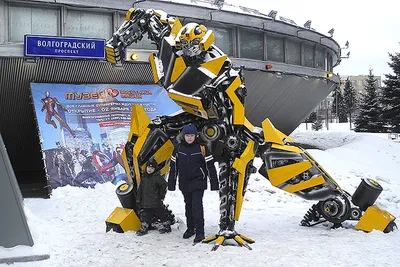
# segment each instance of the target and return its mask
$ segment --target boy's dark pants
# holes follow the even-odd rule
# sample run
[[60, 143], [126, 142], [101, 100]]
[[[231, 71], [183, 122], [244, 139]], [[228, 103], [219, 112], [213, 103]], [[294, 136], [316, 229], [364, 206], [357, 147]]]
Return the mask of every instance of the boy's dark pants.
[[182, 192], [184, 197], [185, 205], [185, 213], [187, 221], [187, 229], [196, 229], [196, 234], [204, 234], [204, 218], [203, 201], [204, 189], [199, 189], [201, 190], [197, 190], [190, 192]]
[[142, 209], [140, 218], [142, 223], [143, 221], [149, 225], [154, 221], [151, 220], [155, 217], [159, 219], [160, 219], [161, 222], [166, 222], [168, 219], [168, 214], [167, 210], [163, 207], [160, 207], [156, 208], [146, 208]]

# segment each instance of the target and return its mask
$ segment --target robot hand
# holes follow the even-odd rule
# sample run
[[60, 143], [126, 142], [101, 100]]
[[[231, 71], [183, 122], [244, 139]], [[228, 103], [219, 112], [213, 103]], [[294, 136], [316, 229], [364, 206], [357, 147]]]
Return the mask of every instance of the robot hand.
[[123, 50], [127, 47], [133, 43], [137, 43], [143, 38], [143, 34], [147, 32], [147, 26], [149, 19], [149, 12], [143, 9], [136, 9], [132, 8], [127, 12], [125, 20], [118, 30], [114, 33], [111, 39], [107, 41], [105, 46], [106, 56], [107, 61], [114, 63], [122, 62]]

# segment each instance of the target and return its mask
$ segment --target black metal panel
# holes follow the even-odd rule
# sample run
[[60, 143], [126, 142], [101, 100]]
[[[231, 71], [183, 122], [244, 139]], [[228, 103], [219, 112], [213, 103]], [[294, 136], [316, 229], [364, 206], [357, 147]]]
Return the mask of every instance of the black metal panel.
[[246, 115], [251, 123], [261, 127], [261, 123], [265, 118], [269, 118], [276, 128], [287, 134], [291, 133], [322, 100], [326, 98], [329, 94], [337, 85], [331, 81], [321, 78], [304, 77], [295, 75], [283, 74], [279, 75], [275, 73], [256, 70], [245, 70], [246, 86], [248, 89], [248, 93], [245, 104], [246, 108]]
[[37, 132], [37, 125], [33, 108], [33, 104], [31, 99], [30, 82], [57, 83], [73, 83], [77, 84], [94, 83], [144, 84], [154, 83], [150, 65], [146, 63], [136, 64], [125, 64], [121, 67], [113, 67], [110, 63], [99, 61], [79, 61], [48, 59], [37, 59], [36, 63], [28, 63], [22, 58], [10, 58], [0, 57], [0, 129], [12, 163], [17, 179], [20, 184], [33, 184], [37, 187], [45, 186], [46, 184], [44, 168], [41, 151], [40, 142]]

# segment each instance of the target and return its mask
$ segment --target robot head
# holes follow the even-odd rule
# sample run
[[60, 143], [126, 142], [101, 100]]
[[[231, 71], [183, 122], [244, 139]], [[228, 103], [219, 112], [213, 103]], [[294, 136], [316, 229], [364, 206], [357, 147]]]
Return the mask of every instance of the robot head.
[[199, 55], [202, 51], [207, 51], [214, 41], [214, 34], [211, 30], [207, 30], [207, 29], [204, 25], [200, 25], [196, 23], [188, 23], [181, 29], [177, 35], [175, 40], [176, 44], [176, 48], [182, 50], [184, 56], [194, 57]]
[[50, 96], [50, 92], [48, 91], [46, 91], [45, 94], [46, 97], [49, 97]]

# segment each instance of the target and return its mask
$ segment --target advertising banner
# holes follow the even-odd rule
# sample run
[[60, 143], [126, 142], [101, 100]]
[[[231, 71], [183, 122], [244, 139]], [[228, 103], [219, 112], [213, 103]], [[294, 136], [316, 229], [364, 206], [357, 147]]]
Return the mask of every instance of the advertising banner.
[[25, 56], [38, 57], [46, 57], [69, 58], [77, 58], [98, 59], [103, 60], [105, 57], [105, 40], [101, 39], [74, 37], [47, 36], [31, 35], [25, 35], [24, 44], [24, 52]]
[[31, 83], [31, 87], [34, 105], [45, 163], [45, 167], [49, 185], [54, 189], [58, 187], [67, 185], [83, 187], [92, 187], [97, 183], [111, 182], [115, 184], [122, 180], [127, 180], [122, 161], [121, 153], [129, 135], [132, 105], [137, 104], [142, 105], [151, 119], [161, 115], [170, 115], [181, 109], [169, 98], [167, 92], [162, 88], [156, 85], [91, 84], [74, 85], [70, 84], [57, 84]]

